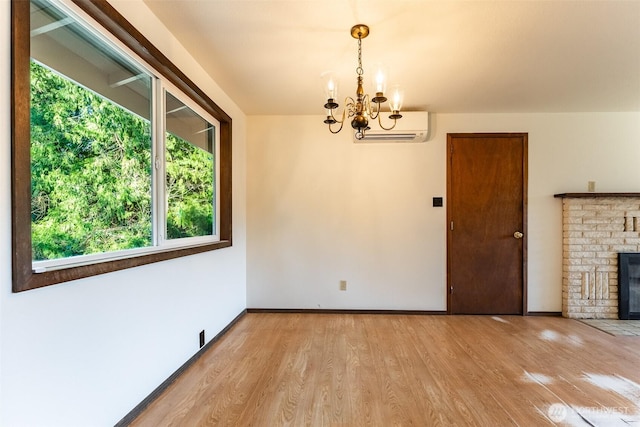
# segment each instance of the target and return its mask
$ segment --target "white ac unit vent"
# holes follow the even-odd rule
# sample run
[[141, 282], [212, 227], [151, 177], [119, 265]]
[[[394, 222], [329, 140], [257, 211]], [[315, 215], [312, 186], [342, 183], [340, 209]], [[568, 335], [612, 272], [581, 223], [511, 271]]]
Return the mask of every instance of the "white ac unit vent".
[[[394, 142], [410, 142], [415, 143], [426, 142], [429, 137], [429, 112], [401, 112], [402, 118], [398, 120], [394, 129], [387, 131], [380, 128], [377, 120], [369, 120], [369, 125], [372, 129], [365, 131], [365, 137], [359, 140], [355, 139], [355, 132], [353, 132], [353, 139], [355, 143]], [[382, 126], [389, 127], [394, 121], [388, 118], [389, 112], [381, 112]]]

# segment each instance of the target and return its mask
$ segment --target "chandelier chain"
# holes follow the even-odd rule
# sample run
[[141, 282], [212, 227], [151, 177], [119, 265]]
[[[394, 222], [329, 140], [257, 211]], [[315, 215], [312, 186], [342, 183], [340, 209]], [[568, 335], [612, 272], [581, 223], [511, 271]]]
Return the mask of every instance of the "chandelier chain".
[[363, 75], [362, 60], [362, 50], [361, 46], [362, 38], [358, 36], [358, 66], [356, 70], [357, 74], [361, 76]]

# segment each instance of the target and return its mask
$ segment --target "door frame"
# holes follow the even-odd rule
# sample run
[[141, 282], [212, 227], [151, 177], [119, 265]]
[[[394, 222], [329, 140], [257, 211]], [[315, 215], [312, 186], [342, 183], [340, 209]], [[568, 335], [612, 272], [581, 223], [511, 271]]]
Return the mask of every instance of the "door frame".
[[[451, 171], [452, 153], [452, 139], [457, 137], [472, 138], [480, 138], [521, 137], [523, 145], [522, 168], [523, 177], [522, 200], [522, 227], [524, 235], [522, 242], [522, 310], [523, 316], [529, 315], [528, 304], [527, 264], [528, 230], [527, 211], [528, 201], [528, 133], [524, 132], [509, 133], [507, 132], [502, 133], [492, 132], [490, 133], [447, 133], [447, 164], [446, 168], [447, 182], [447, 199], [451, 201], [452, 181]], [[451, 205], [447, 202], [446, 219], [447, 240], [446, 259], [446, 271], [447, 277], [446, 284], [447, 306], [447, 314], [452, 315], [451, 268], [451, 259], [450, 252], [452, 236], [452, 231], [450, 226], [452, 219]]]

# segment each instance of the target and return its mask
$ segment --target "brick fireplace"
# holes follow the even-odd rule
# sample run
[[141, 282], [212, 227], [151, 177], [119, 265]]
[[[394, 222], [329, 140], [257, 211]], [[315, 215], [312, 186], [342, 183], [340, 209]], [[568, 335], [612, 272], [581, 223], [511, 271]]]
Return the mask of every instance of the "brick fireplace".
[[618, 319], [618, 252], [640, 252], [640, 193], [564, 193], [554, 195], [563, 201], [563, 258], [562, 313], [564, 317], [583, 319]]

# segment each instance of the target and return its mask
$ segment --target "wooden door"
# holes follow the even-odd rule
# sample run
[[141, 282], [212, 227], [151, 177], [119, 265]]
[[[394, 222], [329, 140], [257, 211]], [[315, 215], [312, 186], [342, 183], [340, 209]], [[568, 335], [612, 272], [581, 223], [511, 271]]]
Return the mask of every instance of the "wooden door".
[[527, 174], [527, 133], [510, 134], [448, 134], [447, 207], [448, 231], [447, 245], [448, 309], [449, 314], [523, 314], [526, 303], [526, 200]]

